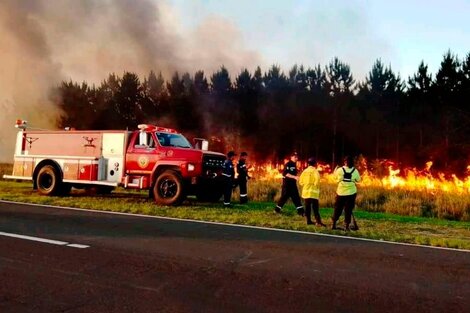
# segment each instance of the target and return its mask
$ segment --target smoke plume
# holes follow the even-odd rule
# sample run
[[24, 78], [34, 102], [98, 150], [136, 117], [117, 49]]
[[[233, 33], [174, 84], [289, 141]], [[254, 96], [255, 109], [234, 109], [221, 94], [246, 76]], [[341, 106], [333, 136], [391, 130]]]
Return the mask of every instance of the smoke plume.
[[201, 69], [209, 73], [219, 68], [222, 64], [232, 72], [237, 72], [244, 67], [252, 68], [264, 63], [259, 54], [245, 48], [240, 32], [234, 24], [216, 16], [206, 19], [193, 30], [184, 30], [177, 12], [165, 1], [100, 0], [66, 1], [32, 0], [2, 0], [0, 4], [0, 73], [0, 128], [0, 162], [12, 162], [15, 133], [13, 123], [18, 118], [27, 119], [32, 126], [43, 128], [54, 128], [60, 112], [50, 100], [49, 92], [63, 80], [83, 81], [98, 83], [110, 73], [121, 73], [126, 70], [145, 76], [150, 70], [161, 71], [167, 78], [175, 70], [192, 72]]

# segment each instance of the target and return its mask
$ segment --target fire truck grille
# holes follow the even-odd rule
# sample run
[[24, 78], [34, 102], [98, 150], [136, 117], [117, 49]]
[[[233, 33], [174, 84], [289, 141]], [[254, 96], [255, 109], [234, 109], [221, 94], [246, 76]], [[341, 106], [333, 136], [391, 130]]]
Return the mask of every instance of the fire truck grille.
[[206, 170], [215, 170], [222, 169], [226, 158], [222, 157], [213, 156], [209, 155], [205, 155], [203, 158], [203, 169]]

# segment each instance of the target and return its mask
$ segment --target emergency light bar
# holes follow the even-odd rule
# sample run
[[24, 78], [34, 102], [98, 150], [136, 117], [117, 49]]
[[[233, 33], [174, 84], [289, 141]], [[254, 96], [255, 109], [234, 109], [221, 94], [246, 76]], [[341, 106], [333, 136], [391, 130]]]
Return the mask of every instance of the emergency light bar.
[[26, 126], [27, 122], [26, 120], [17, 119], [16, 122], [15, 127], [21, 129], [26, 129], [27, 125]]
[[174, 129], [163, 127], [159, 127], [154, 125], [148, 124], [140, 124], [139, 123], [138, 128], [140, 131], [159, 131], [173, 133], [179, 133]]
[[139, 130], [142, 131], [151, 131], [157, 128], [156, 126], [148, 124], [139, 124], [138, 127]]

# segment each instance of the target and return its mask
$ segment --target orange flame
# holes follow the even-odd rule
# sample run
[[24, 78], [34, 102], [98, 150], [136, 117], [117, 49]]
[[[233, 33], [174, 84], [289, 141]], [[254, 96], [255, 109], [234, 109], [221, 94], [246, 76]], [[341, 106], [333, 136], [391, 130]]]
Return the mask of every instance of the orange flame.
[[[426, 162], [424, 167], [421, 171], [415, 168], [400, 168], [395, 162], [388, 160], [384, 160], [379, 162], [387, 172], [381, 175], [377, 174], [377, 170], [371, 170], [367, 163], [367, 160], [362, 159], [360, 164], [356, 164], [360, 170], [361, 178], [360, 187], [380, 187], [388, 189], [397, 189], [426, 191], [432, 193], [436, 191], [459, 193], [470, 193], [470, 164], [467, 168], [467, 174], [465, 178], [459, 178], [455, 173], [446, 174], [442, 172], [434, 173], [431, 172], [433, 161]], [[283, 164], [269, 163], [254, 163], [250, 168], [250, 175], [259, 180], [280, 180], [282, 177]], [[334, 172], [328, 164], [319, 163], [317, 167], [322, 177], [323, 182], [335, 184]], [[297, 164], [298, 168], [305, 168], [306, 164], [299, 162]]]

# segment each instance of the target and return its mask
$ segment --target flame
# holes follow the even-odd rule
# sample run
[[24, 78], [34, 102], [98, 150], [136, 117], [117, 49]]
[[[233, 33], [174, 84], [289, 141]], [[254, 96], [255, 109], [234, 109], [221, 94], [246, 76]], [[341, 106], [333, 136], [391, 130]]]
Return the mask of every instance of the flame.
[[[362, 187], [381, 187], [387, 189], [398, 189], [424, 191], [431, 193], [438, 191], [449, 193], [470, 193], [470, 164], [467, 168], [466, 177], [460, 178], [454, 173], [432, 172], [433, 161], [426, 162], [422, 170], [408, 167], [400, 168], [397, 163], [390, 160], [382, 160], [377, 163], [386, 171], [379, 176], [377, 168], [370, 167], [366, 159], [362, 159], [357, 166], [361, 174], [361, 182], [358, 184]], [[254, 163], [250, 166], [249, 171], [251, 176], [259, 180], [280, 180], [282, 177], [283, 164], [269, 163]], [[334, 172], [328, 164], [318, 163], [317, 168], [321, 175], [322, 181], [333, 184], [336, 183]], [[297, 162], [298, 168], [302, 169], [306, 167], [307, 163]]]
[[248, 170], [249, 174], [251, 177], [255, 177], [259, 180], [269, 180], [282, 179], [282, 172], [284, 168], [284, 164], [280, 164], [268, 163], [260, 164], [255, 163], [250, 166]]

